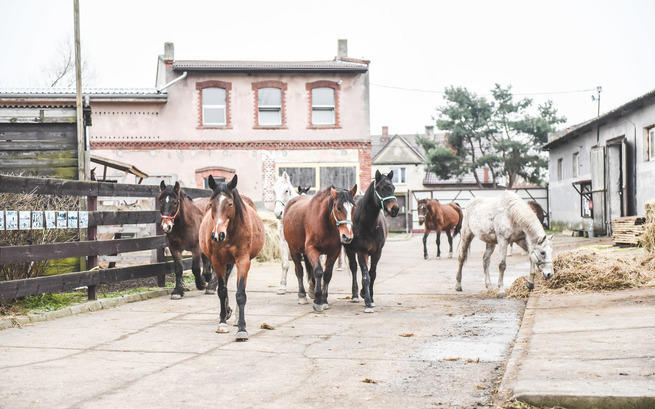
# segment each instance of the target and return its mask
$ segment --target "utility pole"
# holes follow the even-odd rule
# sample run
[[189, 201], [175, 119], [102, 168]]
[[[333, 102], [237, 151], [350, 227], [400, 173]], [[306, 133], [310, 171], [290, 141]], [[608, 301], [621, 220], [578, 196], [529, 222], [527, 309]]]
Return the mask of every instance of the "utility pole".
[[86, 157], [84, 127], [83, 118], [82, 95], [81, 60], [81, 54], [79, 20], [79, 0], [73, 0], [74, 6], [74, 31], [75, 53], [75, 67], [76, 89], [76, 116], [77, 132], [78, 180], [86, 180]]
[[[602, 86], [598, 86], [596, 87], [597, 95], [592, 95], [592, 101], [597, 101], [597, 120], [600, 116], [600, 99], [601, 99], [600, 95], [602, 91]], [[597, 122], [596, 126], [597, 130], [597, 145], [599, 142], [599, 128], [600, 124]]]

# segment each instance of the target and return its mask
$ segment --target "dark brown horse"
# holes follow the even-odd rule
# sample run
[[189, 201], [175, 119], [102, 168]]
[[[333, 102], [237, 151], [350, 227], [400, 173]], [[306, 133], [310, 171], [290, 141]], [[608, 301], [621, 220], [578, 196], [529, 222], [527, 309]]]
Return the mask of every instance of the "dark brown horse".
[[253, 202], [249, 198], [240, 195], [236, 188], [238, 180], [236, 174], [229, 183], [217, 183], [210, 174], [207, 185], [214, 191], [205, 212], [200, 229], [200, 246], [211, 262], [217, 277], [218, 285], [217, 291], [220, 305], [220, 319], [217, 333], [227, 333], [229, 330], [226, 322], [231, 312], [228, 304], [227, 283], [231, 269], [229, 264], [235, 264], [237, 269], [237, 287], [236, 300], [239, 308], [237, 341], [244, 341], [248, 339], [244, 314], [246, 299], [245, 289], [251, 261], [262, 249], [265, 239], [264, 225], [256, 210]]
[[[299, 286], [298, 300], [306, 300], [306, 295], [303, 283], [303, 257], [313, 273], [307, 272], [314, 284], [314, 300], [313, 307], [315, 311], [320, 312], [327, 307], [328, 288], [335, 262], [340, 253], [342, 244], [350, 243], [353, 239], [352, 218], [354, 203], [353, 197], [357, 190], [357, 184], [349, 191], [335, 188], [331, 186], [319, 192], [313, 197], [302, 195], [291, 200], [286, 206], [283, 221], [285, 239], [288, 243], [291, 257], [294, 263]], [[325, 272], [321, 266], [320, 254], [326, 254]]]
[[[424, 225], [423, 245], [424, 255], [424, 259], [428, 259], [427, 245], [426, 243], [430, 231], [436, 231], [437, 257], [441, 257], [440, 246], [440, 236], [442, 231], [445, 231], [449, 242], [449, 259], [453, 254], [453, 250], [452, 239], [460, 232], [463, 215], [461, 207], [456, 203], [450, 203], [444, 206], [437, 199], [421, 199], [418, 203], [418, 209], [419, 225]], [[455, 230], [451, 236], [451, 229]]]
[[[182, 278], [183, 267], [181, 258], [183, 250], [192, 251], [192, 270], [195, 278], [196, 288], [202, 290], [206, 288], [206, 283], [211, 281], [212, 273], [209, 261], [202, 253], [199, 244], [199, 231], [203, 215], [198, 206], [181, 190], [178, 182], [173, 186], [167, 186], [163, 180], [160, 184], [160, 193], [157, 199], [159, 204], [161, 216], [161, 227], [167, 237], [169, 248], [175, 262], [175, 287], [171, 295], [171, 299], [181, 299], [184, 295], [184, 290]], [[203, 266], [203, 275], [200, 274], [201, 261]]]
[[[352, 301], [358, 300], [357, 274], [357, 266], [358, 262], [362, 275], [362, 284], [361, 295], [365, 302], [365, 312], [370, 313], [374, 311], [373, 288], [377, 273], [377, 267], [387, 235], [387, 227], [384, 213], [388, 213], [393, 217], [397, 216], [399, 209], [395, 195], [395, 188], [392, 182], [393, 176], [393, 170], [387, 176], [376, 171], [375, 178], [362, 197], [357, 200], [353, 218], [354, 238], [350, 243], [344, 246], [346, 250], [352, 275]], [[367, 265], [370, 256], [370, 269]]]

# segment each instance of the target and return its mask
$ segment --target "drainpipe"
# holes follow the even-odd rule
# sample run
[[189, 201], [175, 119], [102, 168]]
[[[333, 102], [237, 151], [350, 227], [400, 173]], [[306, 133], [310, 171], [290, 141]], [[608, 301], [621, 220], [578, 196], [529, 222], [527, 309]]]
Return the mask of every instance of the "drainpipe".
[[159, 88], [157, 88], [157, 92], [160, 93], [177, 82], [186, 78], [188, 73], [185, 71], [178, 77], [172, 80], [166, 84]]

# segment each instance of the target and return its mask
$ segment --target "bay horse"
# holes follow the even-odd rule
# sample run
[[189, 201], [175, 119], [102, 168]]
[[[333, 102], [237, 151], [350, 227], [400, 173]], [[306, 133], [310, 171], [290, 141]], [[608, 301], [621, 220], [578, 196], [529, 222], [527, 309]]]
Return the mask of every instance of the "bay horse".
[[[424, 255], [424, 259], [428, 260], [427, 243], [427, 238], [431, 230], [436, 232], [437, 258], [441, 258], [440, 245], [440, 236], [442, 231], [445, 231], [448, 239], [449, 247], [449, 259], [453, 254], [453, 238], [460, 232], [463, 215], [461, 207], [456, 203], [450, 203], [446, 205], [442, 205], [437, 199], [421, 199], [418, 203], [418, 211], [419, 225], [424, 225], [423, 245]], [[450, 229], [454, 229], [452, 235]]]
[[461, 282], [463, 264], [466, 260], [472, 239], [476, 236], [486, 243], [486, 248], [483, 258], [483, 266], [486, 288], [490, 290], [489, 265], [491, 256], [496, 246], [499, 245], [501, 258], [499, 265], [498, 287], [500, 296], [504, 295], [503, 278], [506, 267], [506, 256], [508, 244], [515, 242], [530, 254], [530, 273], [527, 282], [527, 286], [531, 291], [534, 287], [534, 278], [537, 271], [541, 271], [546, 280], [553, 275], [551, 236], [547, 236], [541, 224], [527, 203], [515, 193], [506, 190], [500, 196], [492, 198], [476, 198], [470, 201], [465, 210], [461, 233], [461, 242], [456, 280], [456, 291], [462, 291]]
[[[299, 196], [291, 200], [286, 207], [283, 219], [284, 236], [289, 246], [290, 254], [295, 266], [295, 270], [298, 281], [298, 296], [301, 303], [307, 298], [303, 283], [303, 258], [307, 265], [309, 278], [314, 285], [314, 297], [313, 308], [317, 313], [327, 308], [328, 288], [335, 262], [340, 253], [342, 244], [348, 244], [353, 240], [352, 217], [354, 202], [353, 197], [357, 190], [357, 184], [349, 190], [339, 189], [329, 186], [312, 197], [306, 196]], [[322, 254], [326, 254], [325, 269], [321, 265], [320, 258]]]
[[265, 239], [264, 225], [256, 210], [253, 201], [245, 196], [241, 196], [236, 188], [238, 179], [236, 174], [229, 183], [217, 183], [210, 174], [208, 184], [213, 191], [209, 204], [206, 209], [200, 228], [200, 247], [210, 260], [217, 276], [218, 286], [217, 290], [220, 307], [220, 318], [217, 333], [225, 333], [229, 332], [226, 321], [231, 313], [228, 303], [227, 282], [230, 272], [229, 264], [235, 264], [237, 271], [237, 288], [236, 299], [238, 307], [238, 331], [236, 335], [236, 341], [246, 341], [248, 337], [245, 320], [245, 306], [247, 297], [245, 292], [246, 282], [252, 259], [256, 257], [263, 247]]
[[[192, 270], [195, 280], [196, 288], [202, 290], [206, 289], [206, 283], [211, 281], [212, 273], [209, 261], [201, 251], [199, 243], [199, 231], [203, 215], [201, 209], [180, 189], [180, 185], [177, 181], [174, 186], [168, 185], [162, 180], [160, 184], [160, 193], [157, 199], [159, 205], [161, 218], [161, 227], [166, 235], [169, 249], [174, 259], [175, 277], [175, 286], [171, 295], [171, 299], [181, 299], [184, 295], [184, 288], [182, 278], [183, 269], [182, 260], [182, 252], [186, 250], [192, 252]], [[199, 274], [201, 262], [203, 266], [203, 275]]]
[[[357, 265], [358, 263], [362, 274], [362, 284], [361, 295], [365, 302], [364, 312], [369, 313], [374, 312], [373, 288], [377, 273], [377, 267], [387, 236], [387, 226], [384, 212], [394, 217], [398, 215], [399, 209], [395, 195], [395, 187], [393, 183], [393, 171], [386, 175], [381, 174], [378, 169], [375, 175], [374, 181], [368, 187], [364, 195], [357, 199], [353, 219], [354, 239], [349, 243], [344, 245], [348, 259], [352, 277], [352, 301], [356, 302], [358, 298], [357, 275]], [[370, 269], [367, 265], [370, 256]]]
[[282, 175], [278, 177], [273, 187], [275, 195], [274, 215], [277, 219], [277, 228], [280, 238], [279, 247], [281, 258], [282, 273], [277, 294], [282, 295], [286, 293], [287, 276], [289, 265], [289, 248], [287, 243], [284, 238], [282, 217], [286, 206], [289, 201], [300, 194], [302, 188], [298, 187], [298, 194], [292, 184], [289, 176], [285, 170]]

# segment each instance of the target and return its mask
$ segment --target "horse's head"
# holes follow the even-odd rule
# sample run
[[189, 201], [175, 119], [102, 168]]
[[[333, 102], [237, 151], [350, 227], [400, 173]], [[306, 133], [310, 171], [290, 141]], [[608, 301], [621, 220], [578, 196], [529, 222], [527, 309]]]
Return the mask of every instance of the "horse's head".
[[427, 203], [427, 199], [422, 199], [418, 201], [417, 207], [418, 217], [418, 221], [419, 225], [423, 225], [428, 209]]
[[295, 192], [289, 176], [285, 170], [282, 175], [278, 177], [273, 187], [275, 194], [275, 202], [274, 213], [277, 219], [281, 219], [283, 215], [286, 204], [295, 196]]
[[394, 194], [395, 188], [392, 181], [393, 179], [393, 171], [391, 171], [386, 175], [380, 173], [378, 169], [376, 172], [374, 182], [374, 191], [377, 199], [380, 203], [382, 209], [393, 217], [397, 216], [399, 209], [396, 198]]
[[553, 275], [552, 248], [551, 243], [552, 235], [542, 235], [536, 242], [532, 244], [532, 248], [530, 252], [530, 258], [538, 270], [542, 272], [544, 278], [548, 279]]
[[235, 175], [229, 183], [222, 182], [217, 184], [210, 174], [208, 181], [208, 185], [213, 191], [208, 208], [211, 213], [214, 226], [211, 231], [211, 239], [217, 242], [222, 242], [227, 238], [228, 230], [231, 221], [238, 219], [243, 220], [243, 203], [236, 188], [237, 182], [237, 175]]
[[301, 195], [305, 195], [308, 193], [311, 188], [311, 186], [310, 186], [303, 188], [302, 186], [298, 186], [297, 189], [298, 194]]
[[329, 205], [332, 218], [338, 229], [340, 240], [342, 244], [347, 244], [351, 242], [353, 238], [352, 218], [353, 214], [353, 209], [355, 204], [353, 198], [357, 191], [357, 185], [355, 184], [350, 190], [330, 188], [330, 200]]
[[160, 208], [161, 218], [161, 224], [162, 230], [166, 233], [170, 233], [175, 223], [175, 219], [179, 213], [181, 197], [180, 194], [180, 187], [179, 182], [176, 182], [174, 186], [168, 185], [168, 187], [162, 179], [160, 186], [160, 193], [157, 199]]

